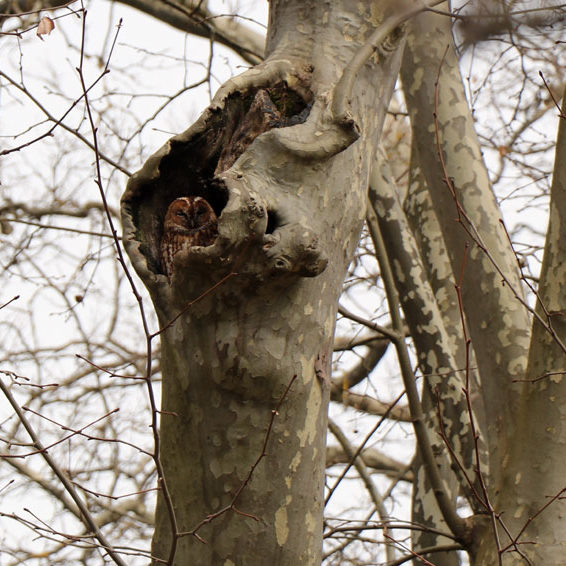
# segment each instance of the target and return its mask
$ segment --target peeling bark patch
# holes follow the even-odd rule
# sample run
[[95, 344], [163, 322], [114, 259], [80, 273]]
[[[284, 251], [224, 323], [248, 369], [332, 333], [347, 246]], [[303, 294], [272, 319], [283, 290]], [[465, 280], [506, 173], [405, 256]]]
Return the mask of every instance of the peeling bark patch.
[[306, 515], [305, 520], [305, 525], [307, 529], [307, 532], [311, 533], [315, 533], [315, 531], [318, 526], [318, 522], [315, 516], [310, 512]]
[[[280, 507], [275, 514], [275, 526], [277, 541], [280, 546], [283, 546], [287, 541], [289, 534], [288, 518], [287, 511], [286, 507]], [[286, 505], [289, 505], [292, 499], [289, 495], [286, 499]]]
[[[292, 472], [296, 472], [300, 464], [302, 459], [301, 452], [297, 452], [297, 453], [294, 457], [289, 467], [289, 468]], [[289, 488], [292, 482], [292, 478], [291, 476], [287, 476], [286, 478], [286, 482], [288, 486]]]
[[[311, 386], [310, 389], [305, 416], [305, 422], [302, 430], [296, 431], [299, 438], [301, 448], [304, 448], [307, 444], [311, 445], [316, 441], [317, 433], [317, 416], [319, 413], [322, 402], [321, 388], [316, 386]], [[303, 368], [305, 368], [304, 362], [308, 364], [308, 373], [303, 370], [303, 382], [308, 384], [312, 383], [314, 375], [314, 360], [310, 359], [302, 358]]]
[[302, 372], [303, 379], [303, 383], [308, 383], [311, 378], [310, 373], [312, 373], [314, 367], [313, 360], [309, 358], [302, 356], [300, 360]]
[[278, 336], [274, 334], [266, 348], [267, 350], [275, 359], [280, 360], [283, 358], [286, 349], [287, 339], [285, 336]]

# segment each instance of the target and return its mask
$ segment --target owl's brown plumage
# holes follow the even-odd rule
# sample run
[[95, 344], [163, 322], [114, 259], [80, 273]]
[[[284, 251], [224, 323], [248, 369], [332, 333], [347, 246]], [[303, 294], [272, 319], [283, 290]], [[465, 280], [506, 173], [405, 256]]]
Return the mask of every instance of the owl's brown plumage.
[[189, 196], [176, 199], [170, 204], [165, 217], [163, 236], [161, 244], [161, 256], [162, 268], [171, 283], [174, 269], [173, 258], [178, 251], [196, 246], [208, 246], [213, 244], [218, 233], [218, 220], [216, 214], [207, 200], [199, 196]]

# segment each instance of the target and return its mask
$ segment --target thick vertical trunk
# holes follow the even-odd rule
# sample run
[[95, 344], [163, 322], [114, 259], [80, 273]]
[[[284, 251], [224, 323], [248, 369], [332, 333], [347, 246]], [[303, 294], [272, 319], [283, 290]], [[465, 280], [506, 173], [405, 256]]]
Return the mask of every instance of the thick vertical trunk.
[[[188, 131], [174, 138], [132, 178], [122, 202], [127, 249], [154, 302], [161, 326], [163, 381], [161, 425], [161, 458], [170, 506], [164, 488], [159, 494], [153, 550], [156, 565], [163, 559], [175, 564], [319, 564], [321, 559], [323, 489], [329, 366], [337, 302], [346, 269], [355, 249], [364, 217], [369, 168], [401, 58], [393, 52], [373, 54], [357, 73], [354, 92], [336, 103], [334, 88], [356, 53], [384, 18], [371, 2], [271, 1], [266, 61], [224, 85], [211, 105]], [[170, 285], [158, 260], [164, 213], [172, 199], [196, 194], [209, 200], [219, 218], [218, 235], [212, 246], [183, 249], [176, 256]], [[285, 396], [267, 434], [274, 407]], [[350, 110], [337, 116], [337, 107]], [[230, 511], [212, 517], [228, 506]]]
[[490, 186], [466, 101], [450, 34], [449, 21], [433, 14], [418, 16], [411, 24], [402, 72], [404, 88], [420, 162], [443, 235], [454, 273], [462, 273], [462, 304], [475, 352], [485, 412], [485, 432], [489, 448], [490, 466], [480, 470], [487, 485], [488, 502], [482, 490], [475, 495], [471, 505], [483, 500], [484, 513], [475, 517], [476, 528], [469, 549], [473, 565], [559, 564], [563, 559], [564, 531], [562, 527], [565, 505], [561, 496], [565, 487], [561, 465], [566, 455], [563, 438], [565, 390], [563, 376], [566, 357], [566, 326], [563, 321], [566, 304], [564, 289], [564, 182], [562, 169], [564, 134], [559, 135], [551, 201], [550, 222], [540, 280], [539, 297], [532, 333], [515, 258], [500, 220], [500, 214]]

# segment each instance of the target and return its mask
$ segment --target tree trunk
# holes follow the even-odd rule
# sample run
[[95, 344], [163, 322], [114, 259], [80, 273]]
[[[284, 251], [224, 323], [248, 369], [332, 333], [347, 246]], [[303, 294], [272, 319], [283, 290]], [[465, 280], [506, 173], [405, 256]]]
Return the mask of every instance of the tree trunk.
[[560, 497], [565, 487], [560, 463], [566, 458], [563, 439], [564, 392], [563, 377], [566, 348], [564, 278], [564, 182], [561, 167], [565, 146], [563, 133], [559, 136], [551, 199], [550, 222], [532, 332], [516, 259], [502, 224], [466, 102], [448, 19], [434, 14], [422, 14], [411, 22], [401, 75], [413, 130], [414, 144], [447, 249], [455, 282], [461, 282], [462, 304], [480, 378], [484, 412], [480, 418], [489, 450], [489, 466], [479, 466], [477, 471], [487, 486], [485, 493], [478, 489], [469, 501], [476, 509], [474, 534], [468, 548], [473, 566], [540, 564], [559, 564], [563, 560], [564, 530], [561, 526], [566, 504]]
[[[222, 86], [211, 105], [191, 128], [170, 140], [130, 181], [122, 202], [125, 243], [134, 266], [150, 292], [161, 326], [163, 380], [160, 459], [163, 468], [152, 551], [155, 565], [164, 560], [172, 564], [319, 564], [321, 559], [323, 486], [329, 373], [337, 302], [345, 272], [354, 252], [364, 218], [369, 169], [399, 66], [398, 42], [390, 41], [360, 66], [350, 62], [385, 17], [374, 4], [348, 0], [335, 2], [271, 0], [266, 61]], [[212, 246], [185, 248], [175, 255], [173, 275], [169, 283], [159, 259], [164, 215], [174, 198], [196, 194], [208, 200], [219, 218], [218, 235]], [[346, 68], [355, 75], [355, 90], [350, 92], [346, 79], [340, 81]]]
[[508, 436], [519, 401], [519, 386], [513, 381], [524, 376], [529, 335], [529, 322], [527, 313], [520, 301], [523, 297], [516, 261], [501, 221], [501, 215], [491, 187], [466, 99], [452, 38], [449, 19], [435, 14], [422, 14], [412, 20], [401, 75], [413, 129], [414, 143], [440, 225], [456, 281], [462, 276], [462, 298], [482, 385], [483, 401], [486, 413], [491, 417], [484, 432], [489, 449], [492, 465], [499, 468], [513, 440]]
[[536, 314], [533, 323], [529, 361], [516, 423], [515, 438], [520, 439], [514, 446], [509, 459], [500, 471], [501, 488], [496, 501], [497, 510], [503, 512], [502, 519], [507, 531], [501, 531], [499, 548], [494, 544], [484, 544], [493, 538], [491, 529], [485, 530], [476, 566], [486, 566], [496, 561], [498, 550], [507, 549], [502, 562], [506, 566], [527, 564], [526, 556], [533, 564], [560, 564], [564, 562], [564, 547], [566, 543], [566, 533], [564, 526], [566, 484], [563, 472], [563, 464], [566, 459], [566, 444], [564, 440], [566, 401], [566, 323], [564, 319], [566, 312], [566, 250], [564, 243], [566, 236], [566, 176], [563, 164], [566, 158], [566, 130], [563, 118], [559, 127], [551, 192], [549, 228], [547, 234], [537, 297]]

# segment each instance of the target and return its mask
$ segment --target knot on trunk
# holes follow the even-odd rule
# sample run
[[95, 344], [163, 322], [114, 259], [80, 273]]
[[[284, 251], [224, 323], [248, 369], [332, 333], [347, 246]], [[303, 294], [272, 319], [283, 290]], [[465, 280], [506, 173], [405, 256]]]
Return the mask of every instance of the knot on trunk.
[[267, 268], [272, 275], [296, 274], [305, 277], [313, 277], [319, 275], [326, 268], [328, 260], [320, 245], [318, 236], [308, 228], [297, 223], [282, 227], [273, 234], [265, 235], [263, 248], [267, 261]]

